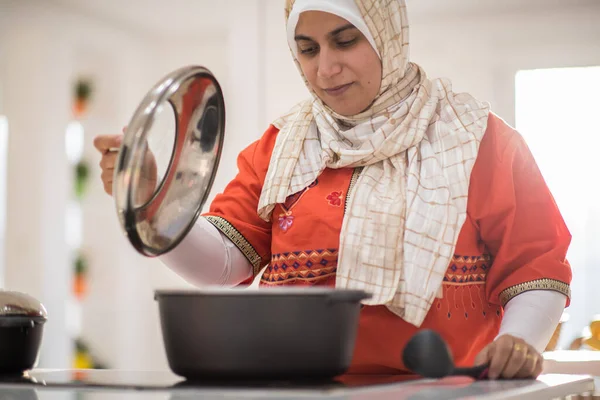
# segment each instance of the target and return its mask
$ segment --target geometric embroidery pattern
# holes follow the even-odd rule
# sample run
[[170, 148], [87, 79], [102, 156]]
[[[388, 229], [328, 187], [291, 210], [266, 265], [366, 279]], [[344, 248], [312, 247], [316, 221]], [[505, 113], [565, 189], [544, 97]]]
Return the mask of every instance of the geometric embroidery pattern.
[[553, 279], [547, 278], [539, 279], [521, 283], [510, 287], [502, 291], [499, 296], [499, 300], [503, 306], [516, 296], [525, 292], [533, 290], [540, 290], [555, 291], [561, 293], [570, 299], [571, 295], [571, 292], [569, 284]]
[[337, 267], [338, 253], [338, 249], [317, 249], [319, 250], [296, 251], [277, 254], [272, 255], [271, 261], [262, 277], [261, 282], [267, 284], [285, 284], [290, 282], [291, 280], [296, 281], [300, 280], [310, 282], [317, 281], [335, 275]]
[[455, 254], [452, 259], [443, 280], [445, 284], [485, 284], [486, 276], [491, 266], [491, 256], [487, 254], [476, 256], [464, 256]]

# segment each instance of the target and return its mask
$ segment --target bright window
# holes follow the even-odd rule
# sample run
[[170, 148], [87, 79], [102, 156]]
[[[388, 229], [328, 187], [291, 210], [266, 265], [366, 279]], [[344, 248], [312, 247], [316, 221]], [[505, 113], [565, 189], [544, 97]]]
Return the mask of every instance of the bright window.
[[[67, 243], [72, 250], [78, 249], [81, 246], [83, 225], [82, 212], [80, 204], [75, 199], [71, 199], [67, 205], [66, 214], [66, 227], [65, 238]], [[81, 160], [84, 148], [84, 128], [79, 121], [71, 121], [67, 126], [65, 134], [65, 149], [68, 161], [73, 169], [75, 169], [75, 165]]]
[[81, 123], [77, 121], [71, 121], [68, 125], [66, 130], [65, 137], [65, 148], [68, 160], [71, 164], [75, 165], [81, 159], [83, 151], [84, 143], [84, 129]]

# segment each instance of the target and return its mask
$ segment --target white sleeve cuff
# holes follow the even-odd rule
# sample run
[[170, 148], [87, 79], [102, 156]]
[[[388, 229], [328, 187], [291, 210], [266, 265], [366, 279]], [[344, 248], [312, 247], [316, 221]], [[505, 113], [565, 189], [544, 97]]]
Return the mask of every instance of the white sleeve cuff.
[[522, 339], [541, 353], [546, 347], [559, 323], [566, 304], [566, 296], [560, 292], [545, 290], [532, 290], [521, 294], [510, 300], [504, 307], [504, 316], [502, 320], [498, 336], [508, 334]]
[[166, 254], [159, 257], [160, 261], [173, 271], [192, 285], [199, 286], [217, 285], [222, 286], [234, 286], [252, 276], [252, 266], [240, 250], [210, 222], [201, 217], [178, 246]]

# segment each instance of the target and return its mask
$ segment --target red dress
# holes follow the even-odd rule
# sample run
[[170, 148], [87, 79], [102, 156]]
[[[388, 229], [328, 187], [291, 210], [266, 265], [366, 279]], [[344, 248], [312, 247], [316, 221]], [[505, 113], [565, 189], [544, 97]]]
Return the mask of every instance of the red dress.
[[[459, 236], [454, 256], [449, 265], [443, 283], [443, 298], [435, 300], [421, 328], [435, 329], [448, 343], [458, 365], [472, 364], [475, 355], [497, 335], [503, 313], [502, 306], [513, 297], [527, 290], [545, 289], [558, 291], [568, 296], [572, 272], [565, 257], [571, 236], [532, 156], [522, 137], [497, 116], [491, 114], [471, 176], [466, 219]], [[269, 224], [257, 216], [257, 205], [278, 131], [272, 125], [260, 139], [242, 151], [238, 159], [239, 174], [213, 202], [206, 217], [238, 246], [252, 264], [255, 274], [265, 265], [269, 265], [261, 280], [261, 285], [317, 285], [334, 286], [338, 255], [339, 237], [348, 195], [352, 190], [360, 169], [326, 169], [309, 188], [288, 198], [285, 203], [276, 206]], [[357, 340], [350, 373], [379, 373], [383, 374], [407, 372], [400, 357], [405, 344], [418, 329], [391, 313], [385, 306], [365, 306], [361, 312]]]

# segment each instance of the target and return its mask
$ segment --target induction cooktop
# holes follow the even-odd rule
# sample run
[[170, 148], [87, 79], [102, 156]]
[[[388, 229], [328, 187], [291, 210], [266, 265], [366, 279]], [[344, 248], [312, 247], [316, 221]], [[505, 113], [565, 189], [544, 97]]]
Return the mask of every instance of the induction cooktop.
[[419, 377], [412, 375], [345, 375], [329, 380], [276, 380], [272, 381], [256, 380], [201, 380], [189, 381], [167, 371], [136, 371], [114, 370], [34, 370], [17, 377], [0, 376], [0, 384], [19, 384], [35, 386], [62, 387], [96, 387], [122, 389], [147, 390], [205, 389], [222, 388], [256, 389], [325, 390], [340, 388], [364, 387], [391, 384], [416, 380]]
[[405, 400], [460, 399], [491, 395], [507, 398], [523, 398], [530, 394], [537, 398], [564, 398], [567, 394], [590, 392], [593, 388], [593, 379], [589, 377], [547, 375], [535, 381], [474, 381], [467, 377], [452, 377], [436, 380], [421, 380], [414, 376], [398, 375], [345, 375], [329, 381], [220, 381], [216, 380], [189, 382], [167, 371], [80, 370], [36, 370], [19, 377], [0, 376], [0, 399], [30, 400], [89, 399], [109, 400], [187, 400], [203, 398], [218, 399], [262, 399], [363, 400], [386, 399]]

